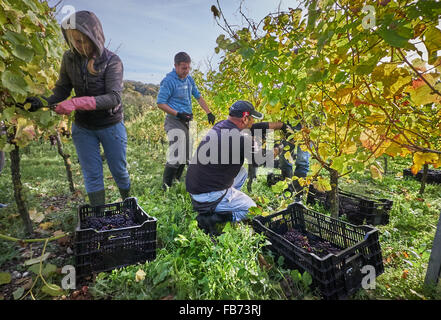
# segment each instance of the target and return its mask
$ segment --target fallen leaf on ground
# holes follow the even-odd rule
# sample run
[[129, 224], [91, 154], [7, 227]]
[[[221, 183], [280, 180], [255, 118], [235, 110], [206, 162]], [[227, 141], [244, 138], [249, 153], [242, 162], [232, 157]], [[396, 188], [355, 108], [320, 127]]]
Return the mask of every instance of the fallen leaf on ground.
[[143, 270], [139, 269], [136, 273], [135, 276], [135, 280], [136, 282], [143, 281], [145, 278], [146, 274]]
[[407, 279], [407, 278], [409, 271], [406, 269], [405, 269], [402, 274], [401, 278], [403, 279]]
[[5, 284], [7, 284], [11, 282], [11, 274], [6, 272], [0, 272], [0, 285]]
[[50, 214], [51, 213], [59, 210], [60, 209], [52, 205], [48, 206], [50, 207], [47, 207], [44, 213], [46, 214]]
[[409, 289], [409, 291], [420, 298], [424, 300], [426, 300], [426, 298], [422, 295], [418, 293], [412, 289]]
[[48, 252], [43, 255], [36, 258], [30, 259], [25, 261], [24, 264], [25, 266], [32, 265], [38, 263], [42, 262], [40, 261], [45, 261], [50, 255], [51, 253]]
[[46, 223], [41, 223], [39, 226], [41, 229], [46, 230], [52, 227], [55, 224], [52, 222], [44, 222]]
[[45, 217], [43, 213], [39, 212], [36, 211], [36, 209], [32, 209], [30, 210], [29, 211], [29, 215], [30, 219], [36, 223], [40, 223]]

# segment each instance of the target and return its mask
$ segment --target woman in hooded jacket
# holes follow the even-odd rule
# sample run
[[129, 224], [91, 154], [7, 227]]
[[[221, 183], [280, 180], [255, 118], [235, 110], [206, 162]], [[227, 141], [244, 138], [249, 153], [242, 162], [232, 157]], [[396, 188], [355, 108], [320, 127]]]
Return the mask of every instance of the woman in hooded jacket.
[[[102, 145], [109, 168], [116, 183], [123, 199], [129, 197], [130, 185], [130, 180], [126, 164], [127, 134], [123, 121], [123, 108], [121, 98], [123, 87], [123, 63], [117, 55], [104, 47], [105, 39], [101, 23], [94, 13], [87, 11], [80, 11], [73, 14], [63, 22], [61, 26], [63, 35], [70, 48], [63, 54], [59, 77], [53, 90], [53, 95], [45, 99], [49, 105], [55, 106], [55, 113], [68, 115], [75, 110], [75, 120], [72, 126], [72, 136], [84, 178], [85, 188], [92, 206], [105, 204], [105, 195], [102, 159], [100, 153], [100, 144]], [[26, 100], [32, 104], [30, 110], [36, 110], [43, 106], [39, 98], [33, 97]], [[76, 95], [69, 100], [73, 88]]]

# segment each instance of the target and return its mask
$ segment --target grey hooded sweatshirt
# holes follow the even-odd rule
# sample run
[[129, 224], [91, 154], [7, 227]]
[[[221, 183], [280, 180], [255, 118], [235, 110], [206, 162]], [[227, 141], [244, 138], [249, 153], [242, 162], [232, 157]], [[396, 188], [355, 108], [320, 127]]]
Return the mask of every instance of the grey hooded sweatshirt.
[[[96, 103], [96, 110], [92, 111], [75, 111], [75, 123], [84, 128], [93, 130], [106, 128], [119, 122], [123, 119], [123, 108], [121, 100], [121, 95], [123, 88], [123, 66], [122, 62], [118, 56], [104, 47], [105, 39], [101, 23], [93, 12], [86, 11], [74, 12], [75, 20], [75, 29], [88, 36], [94, 44], [97, 50], [97, 56], [93, 67], [98, 71], [98, 75], [94, 76], [87, 71], [87, 65], [88, 59], [80, 55], [74, 50], [69, 50], [64, 53], [62, 60], [59, 77], [53, 90], [53, 95], [46, 99], [49, 105], [54, 105], [67, 99], [70, 95], [73, 87], [76, 97], [87, 96], [91, 96], [95, 97]], [[66, 41], [68, 41], [65, 31], [62, 24], [62, 32]]]

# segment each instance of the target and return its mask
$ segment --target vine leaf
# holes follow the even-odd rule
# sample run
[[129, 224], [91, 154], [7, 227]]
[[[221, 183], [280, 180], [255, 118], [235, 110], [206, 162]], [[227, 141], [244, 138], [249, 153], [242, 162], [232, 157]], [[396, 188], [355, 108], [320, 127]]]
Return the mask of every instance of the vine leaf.
[[[18, 74], [9, 70], [8, 70], [3, 73], [1, 77], [2, 85], [9, 90], [11, 94], [13, 94], [15, 99], [19, 95], [24, 97], [27, 93], [28, 86], [25, 80]], [[16, 101], [18, 100], [20, 99], [16, 99]]]
[[59, 296], [63, 294], [64, 293], [62, 289], [62, 288], [57, 285], [53, 284], [47, 284], [43, 286], [42, 290], [43, 292], [52, 296]]
[[11, 274], [6, 272], [0, 272], [0, 285], [5, 284], [6, 284], [10, 283], [12, 278], [11, 279]]
[[24, 262], [24, 266], [32, 265], [44, 261], [49, 257], [51, 253], [48, 252], [43, 255], [36, 258], [31, 259], [27, 260]]

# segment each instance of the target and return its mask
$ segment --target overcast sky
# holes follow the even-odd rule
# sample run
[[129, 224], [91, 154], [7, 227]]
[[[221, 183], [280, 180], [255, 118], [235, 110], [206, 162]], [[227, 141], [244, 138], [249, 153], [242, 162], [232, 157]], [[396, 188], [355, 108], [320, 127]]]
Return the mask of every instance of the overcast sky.
[[[115, 51], [122, 59], [125, 70], [124, 79], [158, 84], [165, 75], [173, 69], [173, 56], [180, 51], [186, 51], [192, 58], [192, 66], [204, 70], [209, 59], [215, 68], [219, 62], [220, 55], [215, 54], [216, 39], [223, 31], [216, 23], [210, 10], [211, 6], [216, 4], [216, 0], [89, 0], [63, 0], [58, 6], [57, 18], [59, 22], [68, 16], [73, 7], [76, 11], [85, 10], [93, 11], [101, 21], [106, 39], [106, 44], [111, 51]], [[282, 11], [292, 7], [297, 7], [297, 0], [243, 0], [243, 10], [247, 16], [258, 22], [270, 12], [276, 12], [279, 7]], [[220, 5], [230, 24], [245, 25], [239, 12], [240, 0], [219, 0]], [[55, 5], [60, 0], [48, 0], [51, 6]]]

